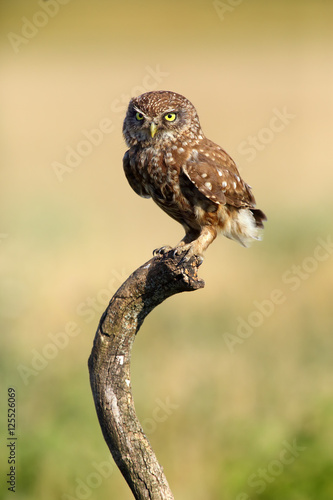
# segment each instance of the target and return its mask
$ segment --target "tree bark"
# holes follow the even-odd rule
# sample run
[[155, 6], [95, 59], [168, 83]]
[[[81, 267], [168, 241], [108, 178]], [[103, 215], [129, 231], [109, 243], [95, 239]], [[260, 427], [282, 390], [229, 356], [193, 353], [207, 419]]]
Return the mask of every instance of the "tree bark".
[[136, 415], [131, 389], [130, 366], [131, 350], [135, 337], [145, 318], [153, 309], [167, 298], [177, 293], [204, 288], [204, 282], [197, 277], [197, 270], [200, 263], [195, 257], [188, 262], [182, 262], [182, 256], [175, 256], [170, 252], [166, 255], [153, 258], [135, 271], [123, 284], [112, 298], [106, 310], [101, 317], [88, 363], [90, 375], [90, 381], [99, 422], [106, 442], [116, 463], [128, 484], [136, 500], [148, 499], [153, 500], [170, 500], [174, 498], [162, 469]]

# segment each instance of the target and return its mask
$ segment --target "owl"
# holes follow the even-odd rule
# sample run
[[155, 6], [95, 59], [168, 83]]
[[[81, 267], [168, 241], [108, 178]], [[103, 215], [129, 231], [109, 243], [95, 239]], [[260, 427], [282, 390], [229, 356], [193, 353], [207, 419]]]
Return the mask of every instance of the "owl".
[[[184, 259], [188, 260], [195, 255], [202, 261], [203, 253], [219, 233], [247, 247], [252, 240], [260, 239], [266, 214], [255, 207], [255, 199], [248, 184], [242, 180], [234, 161], [221, 147], [205, 137], [201, 128], [197, 112], [192, 103], [182, 95], [169, 91], [151, 91], [130, 100], [123, 126], [123, 134], [128, 148], [123, 159], [123, 166], [126, 177], [130, 185], [137, 194], [145, 198], [151, 198], [166, 213], [181, 224], [185, 231], [185, 237], [172, 249], [176, 255], [182, 254]], [[173, 247], [165, 246], [153, 252], [163, 254], [170, 251]]]

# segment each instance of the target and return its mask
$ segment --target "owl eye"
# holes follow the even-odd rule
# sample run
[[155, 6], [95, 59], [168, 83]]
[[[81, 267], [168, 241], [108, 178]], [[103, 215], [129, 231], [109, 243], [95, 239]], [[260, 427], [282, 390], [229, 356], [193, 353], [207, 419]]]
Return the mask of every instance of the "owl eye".
[[164, 116], [165, 120], [166, 120], [170, 122], [174, 121], [176, 118], [176, 113], [168, 113]]
[[142, 113], [138, 112], [137, 112], [135, 116], [136, 118], [136, 120], [140, 121], [144, 119], [144, 117]]

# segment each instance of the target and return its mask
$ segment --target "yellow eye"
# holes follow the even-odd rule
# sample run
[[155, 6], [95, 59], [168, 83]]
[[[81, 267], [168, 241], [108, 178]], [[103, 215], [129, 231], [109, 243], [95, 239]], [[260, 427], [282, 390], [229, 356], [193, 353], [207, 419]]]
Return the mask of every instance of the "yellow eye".
[[144, 119], [144, 117], [142, 113], [138, 112], [137, 112], [135, 116], [138, 121], [140, 121]]
[[167, 121], [171, 122], [175, 120], [176, 118], [176, 114], [174, 113], [167, 113], [164, 117]]

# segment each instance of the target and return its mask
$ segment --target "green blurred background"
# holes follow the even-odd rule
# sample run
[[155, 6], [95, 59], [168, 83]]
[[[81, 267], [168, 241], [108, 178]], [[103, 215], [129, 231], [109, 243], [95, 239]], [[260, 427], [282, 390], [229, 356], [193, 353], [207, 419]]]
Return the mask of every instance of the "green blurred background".
[[1, 1], [1, 119], [0, 320], [1, 324], [0, 353], [1, 386], [0, 499], [14, 498], [7, 488], [6, 409], [7, 387], [14, 387], [17, 395], [17, 499], [132, 499], [128, 486], [111, 461], [98, 424], [89, 384], [87, 362], [99, 317], [113, 293], [133, 270], [150, 258], [153, 249], [164, 244], [175, 244], [182, 236], [182, 229], [151, 202], [138, 197], [130, 188], [122, 172], [122, 156], [126, 148], [120, 131], [129, 97], [153, 89], [173, 90], [187, 96], [196, 106], [206, 135], [224, 147], [238, 163], [242, 176], [253, 186], [258, 205], [268, 216], [264, 240], [247, 249], [220, 237], [209, 249], [200, 272], [206, 283], [205, 289], [169, 299], [147, 318], [133, 348], [132, 378], [137, 411], [177, 500], [281, 500], [333, 499], [332, 306], [332, 138], [333, 99], [332, 28], [333, 3], [329, 1], [147, 1]]

